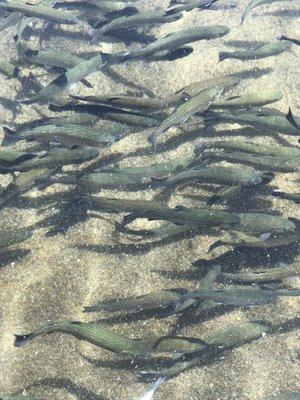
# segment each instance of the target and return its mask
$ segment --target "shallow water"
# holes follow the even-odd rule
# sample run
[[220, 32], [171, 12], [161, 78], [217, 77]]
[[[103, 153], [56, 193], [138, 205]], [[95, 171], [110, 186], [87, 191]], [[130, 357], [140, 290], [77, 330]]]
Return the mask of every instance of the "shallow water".
[[[121, 221], [122, 214], [99, 213], [100, 217], [71, 222], [63, 232], [52, 232], [49, 226], [36, 229], [31, 238], [0, 253], [0, 393], [20, 393], [35, 396], [39, 399], [76, 399], [81, 400], [138, 399], [155, 379], [145, 383], [139, 377], [139, 372], [153, 366], [136, 364], [130, 360], [64, 334], [55, 334], [35, 339], [24, 348], [14, 348], [14, 333], [30, 332], [43, 324], [64, 319], [87, 322], [97, 321], [113, 331], [132, 337], [143, 337], [155, 334], [166, 335], [170, 332], [184, 336], [200, 338], [229, 324], [252, 320], [266, 320], [278, 329], [251, 342], [235, 348], [204, 364], [199, 365], [163, 383], [155, 395], [155, 399], [259, 400], [276, 393], [299, 390], [299, 297], [282, 297], [274, 304], [250, 308], [223, 308], [219, 312], [193, 320], [172, 315], [165, 318], [126, 319], [116, 318], [109, 312], [83, 313], [83, 307], [107, 298], [122, 298], [177, 287], [194, 290], [205, 270], [217, 262], [223, 268], [273, 266], [280, 262], [290, 264], [298, 258], [298, 245], [266, 249], [234, 249], [221, 247], [208, 253], [209, 246], [219, 237], [206, 234], [165, 239], [154, 245], [149, 241], [135, 241], [122, 234], [122, 244], [116, 243], [112, 221]], [[299, 116], [299, 46], [293, 45], [290, 50], [276, 56], [253, 61], [227, 60], [218, 63], [218, 53], [276, 39], [280, 35], [299, 37], [298, 7], [295, 2], [279, 2], [256, 7], [241, 26], [240, 17], [248, 1], [239, 0], [236, 8], [186, 12], [181, 20], [151, 28], [150, 33], [160, 37], [168, 33], [196, 25], [222, 24], [231, 28], [228, 35], [217, 39], [192, 43], [194, 53], [177, 61], [149, 63], [139, 61], [111, 67], [110, 74], [96, 73], [87, 79], [94, 86], [91, 90], [79, 84], [75, 94], [109, 95], [131, 93], [166, 96], [194, 81], [205, 80], [232, 73], [238, 74], [242, 79], [240, 85], [230, 91], [232, 95], [269, 89], [281, 89], [284, 98], [270, 106], [286, 113], [289, 107]], [[118, 166], [141, 166], [192, 155], [196, 144], [220, 138], [246, 138], [257, 143], [298, 144], [297, 136], [258, 134], [250, 129], [242, 130], [236, 125], [221, 125], [212, 132], [184, 133], [173, 127], [167, 131], [167, 145], [153, 154], [147, 138], [151, 130], [141, 130], [126, 137], [104, 151], [105, 155], [122, 153]], [[3, 231], [36, 224], [59, 210], [68, 187], [63, 184], [40, 189], [35, 188], [1, 211], [0, 227]], [[23, 82], [0, 75], [0, 117], [4, 126], [29, 121], [44, 115], [53, 115], [45, 105], [16, 105], [15, 99], [28, 96], [31, 83], [26, 86], [25, 77], [31, 73], [44, 85], [51, 80], [42, 67], [26, 66], [20, 71]], [[43, 45], [65, 49], [78, 53], [91, 51], [116, 52], [124, 48], [124, 44], [104, 42], [94, 45], [87, 42], [88, 28], [83, 24], [53, 30], [43, 37]], [[234, 201], [235, 211], [272, 213], [299, 219], [299, 207], [292, 201], [255, 194], [253, 198]], [[178, 188], [169, 199], [169, 206], [183, 205], [203, 207], [211, 192], [205, 183]], [[162, 192], [159, 187], [137, 191], [101, 190], [100, 196], [150, 200]], [[269, 186], [288, 192], [299, 192], [299, 176], [295, 173], [277, 173]], [[2, 32], [0, 43], [1, 59], [17, 60], [17, 52], [12, 41], [13, 27]], [[168, 1], [136, 2], [140, 9], [167, 8]], [[143, 219], [135, 223], [135, 228], [143, 229], [159, 225]], [[12, 180], [9, 175], [0, 175], [0, 183], [4, 187]], [[299, 289], [299, 277], [285, 283]], [[32, 37], [32, 44], [38, 46], [38, 37]], [[14, 148], [27, 148], [23, 141]], [[194, 266], [194, 261], [207, 260]], [[216, 209], [227, 208], [219, 205]]]

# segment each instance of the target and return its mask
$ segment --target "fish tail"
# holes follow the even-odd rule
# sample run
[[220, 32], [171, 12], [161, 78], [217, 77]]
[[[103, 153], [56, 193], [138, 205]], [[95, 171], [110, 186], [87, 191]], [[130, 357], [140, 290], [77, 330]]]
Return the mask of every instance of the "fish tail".
[[28, 333], [30, 334], [26, 334], [20, 335], [16, 334], [14, 335], [15, 337], [14, 346], [18, 348], [23, 347], [27, 344], [29, 340], [33, 338], [33, 333]]
[[227, 58], [228, 58], [228, 53], [226, 52], [220, 52], [219, 55], [219, 62], [221, 62]]
[[3, 147], [11, 145], [12, 143], [16, 141], [17, 137], [17, 133], [9, 128], [7, 127], [3, 127], [4, 137], [2, 141], [1, 146], [3, 146]]

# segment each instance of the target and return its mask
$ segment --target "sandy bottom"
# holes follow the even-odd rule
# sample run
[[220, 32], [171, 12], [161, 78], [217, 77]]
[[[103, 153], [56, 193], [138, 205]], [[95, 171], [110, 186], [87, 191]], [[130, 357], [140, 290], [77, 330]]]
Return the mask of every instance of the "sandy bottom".
[[[197, 259], [213, 259], [228, 250], [223, 248], [208, 254], [207, 249], [215, 239], [205, 235], [173, 241], [164, 241], [158, 246], [116, 246], [112, 236], [112, 227], [108, 220], [92, 219], [73, 225], [66, 233], [47, 237], [45, 229], [38, 229], [30, 240], [0, 255], [0, 393], [21, 393], [33, 395], [41, 399], [80, 399], [98, 400], [107, 399], [136, 399], [148, 388], [148, 384], [138, 381], [136, 373], [118, 357], [94, 346], [64, 335], [57, 334], [37, 339], [24, 348], [16, 349], [13, 345], [13, 334], [30, 331], [42, 324], [59, 319], [94, 321], [111, 316], [103, 314], [82, 314], [83, 307], [98, 299], [137, 295], [165, 288], [180, 287], [193, 288], [197, 286], [197, 269], [191, 265]], [[229, 73], [251, 71], [233, 93], [241, 93], [275, 88], [283, 91], [285, 97], [275, 106], [285, 113], [290, 105], [295, 114], [299, 113], [299, 47], [293, 46], [289, 52], [263, 60], [244, 62], [230, 59], [218, 64], [218, 52], [234, 49], [233, 45], [244, 47], [249, 42], [273, 41], [280, 34], [299, 38], [296, 2], [280, 2], [256, 8], [241, 27], [238, 21], [247, 1], [241, 0], [235, 9], [186, 13], [180, 21], [152, 29], [159, 36], [183, 28], [196, 25], [222, 24], [231, 28], [230, 34], [220, 39], [195, 43], [193, 54], [186, 58], [172, 62], [146, 64], [141, 62], [115, 67], [115, 71], [123, 76], [129, 87], [99, 73], [90, 78], [97, 94], [113, 94], [139, 91], [161, 95], [172, 92], [194, 81], [203, 80]], [[156, 399], [190, 400], [194, 399], [217, 400], [261, 400], [267, 395], [285, 390], [299, 390], [299, 330], [283, 330], [277, 334], [271, 334], [231, 351], [212, 365], [192, 369], [163, 385], [156, 395]], [[277, 304], [248, 310], [236, 310], [222, 314], [215, 318], [178, 328], [178, 334], [195, 337], [216, 330], [229, 322], [237, 322], [249, 319], [263, 319], [279, 325], [295, 319], [299, 313], [299, 300], [295, 298], [281, 298]], [[130, 136], [113, 146], [111, 152], [121, 152], [129, 155], [120, 165], [144, 165], [192, 153], [195, 143], [209, 139], [202, 134], [155, 156], [151, 155], [147, 141], [148, 132], [144, 131]], [[42, 203], [36, 208], [33, 200], [58, 193], [62, 187], [54, 186], [44, 191], [32, 190], [29, 195], [33, 201], [1, 210], [0, 225], [2, 229], [30, 225], [48, 216], [55, 204]], [[40, 111], [47, 112], [45, 107], [21, 106], [14, 115], [12, 105], [4, 106], [3, 98], [13, 101], [21, 89], [20, 81], [7, 79], [0, 75], [0, 119], [6, 123], [26, 121], [38, 117]], [[113, 330], [134, 337], [156, 333], [166, 334], [177, 323], [174, 317], [134, 322], [103, 324]], [[89, 45], [80, 37], [70, 39], [65, 35], [51, 38], [51, 44], [76, 51], [100, 50], [110, 52], [121, 48], [120, 44]], [[295, 259], [297, 248], [286, 254], [281, 251], [262, 252], [258, 258], [269, 264]], [[12, 43], [13, 29], [8, 29], [1, 35], [0, 46], [1, 56], [7, 58], [17, 57]], [[277, 174], [272, 185], [287, 191], [297, 191], [296, 174]], [[275, 200], [266, 207], [287, 216], [300, 217], [294, 204], [283, 200]], [[147, 198], [153, 197], [154, 191], [118, 193], [113, 191], [103, 191], [100, 195]], [[188, 201], [178, 192], [171, 197], [170, 204], [202, 205], [203, 199]], [[278, 140], [279, 136], [256, 136], [249, 134], [249, 138], [259, 142]], [[147, 7], [167, 6], [168, 1], [150, 1]], [[253, 203], [243, 205], [251, 211], [262, 200], [257, 198]], [[36, 68], [31, 71], [36, 75], [43, 75], [43, 69]], [[37, 77], [43, 83], [48, 82], [49, 75]], [[0, 183], [5, 186], [10, 180], [4, 175]], [[19, 249], [30, 250], [22, 258], [19, 254]], [[290, 143], [296, 143], [296, 138], [285, 137]], [[142, 149], [142, 156], [134, 156], [137, 149]], [[179, 130], [171, 129], [169, 135], [176, 135]], [[28, 76], [30, 69], [25, 69], [21, 75]], [[88, 92], [86, 88], [79, 88], [78, 93]], [[111, 220], [120, 216], [109, 215], [106, 219]], [[198, 189], [191, 193], [206, 194]], [[227, 137], [219, 128], [220, 136]], [[250, 262], [244, 253], [245, 263]]]

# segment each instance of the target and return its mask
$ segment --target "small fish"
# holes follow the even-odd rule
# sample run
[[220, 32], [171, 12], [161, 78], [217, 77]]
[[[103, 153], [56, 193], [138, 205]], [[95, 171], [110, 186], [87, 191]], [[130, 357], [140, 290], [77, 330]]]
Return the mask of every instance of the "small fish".
[[267, 111], [266, 109], [259, 111], [238, 112], [234, 113], [226, 112], [216, 112], [208, 110], [205, 115], [205, 121], [207, 124], [216, 123], [237, 123], [241, 125], [248, 126], [252, 127], [259, 132], [281, 133], [289, 135], [300, 135], [300, 128], [293, 125], [285, 116], [273, 111]]
[[230, 58], [232, 59], [247, 60], [256, 60], [277, 55], [291, 48], [291, 43], [287, 42], [275, 42], [271, 43], [268, 43], [249, 50], [245, 50], [230, 52], [219, 52], [219, 60], [220, 62]]
[[247, 164], [254, 166], [260, 170], [272, 171], [276, 171], [285, 173], [298, 172], [300, 171], [300, 156], [283, 157], [279, 157], [266, 155], [254, 154], [236, 151], [222, 150], [204, 150], [200, 156], [202, 160], [224, 160], [232, 162]]
[[279, 0], [250, 0], [250, 1], [243, 12], [241, 18], [241, 24], [243, 23], [247, 15], [256, 7], [263, 4], [267, 4], [272, 3], [276, 1], [281, 1]]
[[168, 13], [162, 10], [155, 10], [153, 11], [149, 11], [139, 12], [132, 15], [120, 17], [106, 23], [104, 22], [103, 26], [99, 28], [93, 30], [92, 34], [93, 42], [97, 41], [102, 35], [108, 34], [112, 31], [115, 31], [121, 29], [130, 29], [139, 27], [143, 27], [149, 25], [163, 23], [172, 22], [182, 18], [182, 14], [168, 15]]
[[20, 69], [13, 64], [9, 62], [3, 61], [1, 61], [0, 64], [0, 73], [1, 73], [7, 76], [8, 78], [17, 77], [19, 73]]
[[161, 385], [165, 380], [167, 378], [161, 377], [157, 379], [157, 380], [146, 393], [141, 396], [138, 400], [149, 400], [153, 399], [153, 397], [156, 391]]
[[108, 62], [122, 62], [131, 60], [144, 58], [149, 56], [159, 51], [164, 50], [174, 50], [183, 45], [194, 42], [200, 40], [208, 40], [220, 37], [228, 34], [230, 30], [227, 26], [215, 25], [213, 26], [204, 26], [192, 28], [187, 29], [172, 33], [162, 38], [158, 39], [151, 43], [142, 47], [125, 52], [114, 55]]
[[215, 86], [205, 90], [201, 91], [195, 96], [188, 100], [177, 108], [171, 115], [167, 117], [153, 133], [149, 137], [148, 139], [155, 147], [157, 142], [157, 136], [164, 132], [172, 126], [177, 125], [184, 122], [196, 113], [204, 111], [220, 96], [223, 91], [223, 88], [219, 86]]
[[25, 104], [32, 104], [41, 101], [51, 100], [54, 96], [64, 91], [70, 91], [75, 84], [76, 84], [92, 73], [99, 71], [104, 64], [101, 55], [97, 55], [87, 60], [83, 61], [59, 76], [53, 80], [50, 84], [46, 86], [36, 95], [32, 98], [27, 99], [19, 100], [20, 103]]
[[19, 335], [15, 335], [15, 341], [14, 343], [15, 347], [23, 347], [30, 341], [37, 337], [57, 332], [69, 334], [81, 340], [84, 340], [90, 343], [115, 353], [122, 355], [136, 357], [143, 356], [149, 351], [140, 340], [130, 339], [103, 328], [100, 325], [75, 321], [57, 321], [57, 322], [39, 327], [31, 333]]
[[49, 168], [66, 165], [79, 163], [90, 160], [98, 156], [100, 152], [96, 149], [91, 147], [76, 147], [72, 149], [52, 149], [41, 155], [37, 155], [37, 156], [29, 160], [24, 161], [16, 165], [10, 166], [0, 166], [0, 173], [7, 173], [17, 171], [28, 171], [32, 169], [43, 168]]
[[292, 147], [282, 146], [264, 143], [254, 143], [256, 142], [240, 139], [235, 139], [233, 140], [224, 140], [212, 142], [207, 142], [201, 143], [197, 150], [197, 155], [201, 154], [201, 150], [208, 148], [210, 148], [236, 150], [243, 152], [254, 154], [270, 156], [283, 157], [300, 157], [300, 147]]
[[291, 265], [284, 265], [276, 266], [271, 268], [267, 268], [251, 269], [253, 268], [246, 269], [242, 269], [234, 273], [222, 272], [220, 276], [225, 279], [233, 282], [248, 283], [256, 283], [269, 282], [281, 280], [285, 279], [292, 276], [300, 276], [300, 261], [296, 261]]
[[176, 49], [172, 50], [165, 50], [159, 51], [145, 58], [144, 60], [149, 62], [166, 61], [173, 61], [178, 59], [183, 58], [193, 53], [193, 47], [189, 46], [181, 46]]
[[295, 231], [297, 223], [290, 219], [279, 216], [260, 213], [238, 213], [239, 219], [239, 223], [233, 228], [236, 230], [245, 232], [248, 234], [252, 234], [256, 235], [258, 234], [262, 234], [266, 232], [277, 233], [277, 234], [291, 232]]
[[0, 149], [0, 166], [11, 166], [15, 165], [20, 164], [25, 161], [29, 160], [35, 157], [36, 157], [36, 155], [32, 153], [20, 152], [22, 151]]
[[234, 109], [258, 107], [278, 101], [282, 99], [283, 95], [281, 91], [277, 90], [263, 90], [261, 91], [244, 95], [230, 97], [226, 99], [218, 101], [211, 105], [211, 109]]
[[194, 1], [183, 3], [180, 4], [182, 5], [178, 5], [167, 10], [167, 14], [172, 14], [184, 11], [190, 11], [196, 8], [201, 9], [205, 9], [210, 7], [216, 0], [194, 0]]
[[61, 10], [57, 10], [51, 7], [44, 6], [39, 4], [34, 4], [36, 5], [21, 2], [17, 1], [4, 1], [0, 3], [0, 9], [11, 11], [15, 11], [29, 17], [33, 17], [52, 22], [56, 23], [65, 24], [74, 24], [78, 23], [78, 19], [71, 13], [66, 11]]
[[48, 125], [44, 125], [33, 128], [22, 130], [17, 133], [6, 128], [3, 128], [5, 134], [4, 143], [14, 142], [21, 140], [33, 141], [34, 140], [44, 143], [59, 143], [63, 145], [74, 146], [84, 146], [101, 147], [113, 144], [123, 137], [125, 132], [129, 129], [120, 124], [113, 124], [102, 129], [98, 129], [83, 125], [76, 125], [70, 124], [65, 126]]
[[277, 39], [280, 40], [285, 40], [290, 42], [299, 46], [300, 44], [300, 40], [298, 39], [288, 37], [284, 35], [282, 35]]

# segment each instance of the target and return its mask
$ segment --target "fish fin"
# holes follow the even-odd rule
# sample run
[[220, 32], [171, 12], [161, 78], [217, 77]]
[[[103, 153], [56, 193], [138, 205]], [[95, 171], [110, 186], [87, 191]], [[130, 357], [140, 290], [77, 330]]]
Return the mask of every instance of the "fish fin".
[[81, 82], [85, 87], [89, 88], [93, 88], [93, 85], [85, 79], [82, 79]]
[[15, 336], [14, 346], [18, 348], [23, 347], [26, 345], [31, 338], [32, 337], [32, 333], [28, 333], [30, 334], [19, 335], [15, 334], [14, 336]]
[[17, 133], [14, 131], [7, 127], [3, 127], [4, 137], [2, 141], [1, 146], [5, 147], [11, 145], [17, 138]]
[[297, 128], [300, 128], [293, 116], [291, 108], [289, 106], [289, 110], [287, 116], [286, 114], [286, 119], [294, 126]]
[[219, 62], [221, 62], [227, 58], [228, 53], [226, 52], [220, 52], [219, 55]]

